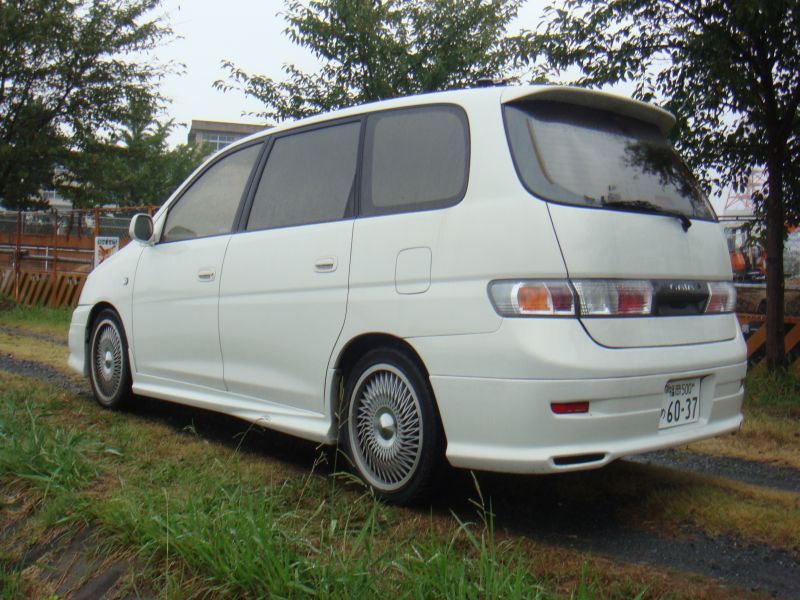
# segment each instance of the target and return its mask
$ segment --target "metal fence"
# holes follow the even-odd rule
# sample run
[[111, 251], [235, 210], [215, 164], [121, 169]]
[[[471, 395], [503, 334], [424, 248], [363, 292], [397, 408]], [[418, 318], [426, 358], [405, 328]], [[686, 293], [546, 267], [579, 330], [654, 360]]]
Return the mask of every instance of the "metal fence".
[[0, 292], [10, 295], [16, 300], [28, 304], [49, 304], [55, 306], [69, 306], [76, 302], [86, 276], [94, 267], [97, 261], [109, 255], [109, 248], [121, 248], [129, 242], [128, 227], [131, 217], [138, 212], [152, 213], [158, 208], [153, 206], [118, 208], [107, 207], [84, 210], [21, 212], [0, 212]]

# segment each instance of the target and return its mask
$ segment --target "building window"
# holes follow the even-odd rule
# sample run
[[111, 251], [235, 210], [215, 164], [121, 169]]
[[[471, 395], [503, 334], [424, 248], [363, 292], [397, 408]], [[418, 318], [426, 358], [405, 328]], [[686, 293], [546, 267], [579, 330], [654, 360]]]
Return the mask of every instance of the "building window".
[[243, 136], [235, 134], [215, 133], [202, 133], [202, 142], [210, 145], [213, 151], [218, 151], [230, 144], [240, 139]]

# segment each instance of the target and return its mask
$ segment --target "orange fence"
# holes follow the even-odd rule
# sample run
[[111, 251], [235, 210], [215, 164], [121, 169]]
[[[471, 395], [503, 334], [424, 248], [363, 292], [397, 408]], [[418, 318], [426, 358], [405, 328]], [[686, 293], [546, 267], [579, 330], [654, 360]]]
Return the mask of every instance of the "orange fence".
[[87, 277], [87, 273], [41, 272], [31, 272], [25, 271], [16, 273], [12, 270], [2, 270], [0, 274], [0, 293], [7, 295], [26, 305], [38, 305], [56, 307], [71, 307], [77, 304], [83, 286]]
[[129, 241], [128, 226], [131, 217], [138, 212], [152, 213], [156, 207], [139, 207], [113, 208], [108, 207], [83, 210], [24, 212], [0, 212], [0, 269], [10, 269], [16, 272], [67, 272], [88, 273], [94, 266], [95, 238], [100, 237], [110, 237], [118, 239], [120, 248]]
[[[0, 292], [23, 304], [68, 307], [76, 305], [87, 275], [95, 266], [95, 245], [98, 237], [109, 238], [121, 248], [129, 242], [128, 229], [130, 218], [138, 212], [154, 213], [156, 206], [118, 208], [108, 207], [81, 210], [26, 212], [0, 212]], [[99, 246], [100, 261], [109, 254], [103, 246]]]
[[[766, 316], [762, 314], [738, 314], [739, 323], [743, 326], [743, 330], [747, 330], [747, 351], [749, 360], [756, 360], [761, 356], [766, 340]], [[785, 353], [791, 358], [797, 359], [800, 351], [800, 317], [794, 316], [785, 316], [784, 323], [786, 329], [784, 347]], [[759, 325], [757, 329], [751, 333], [752, 327], [754, 323]], [[797, 353], [793, 352], [797, 349]]]

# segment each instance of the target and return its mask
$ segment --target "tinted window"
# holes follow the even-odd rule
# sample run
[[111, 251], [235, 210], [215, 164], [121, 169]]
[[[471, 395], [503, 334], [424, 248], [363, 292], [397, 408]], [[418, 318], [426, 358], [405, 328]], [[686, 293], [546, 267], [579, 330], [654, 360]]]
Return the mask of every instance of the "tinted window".
[[458, 202], [465, 192], [468, 168], [468, 134], [466, 118], [461, 109], [450, 106], [431, 106], [418, 108], [389, 111], [372, 115], [368, 118], [365, 143], [364, 172], [362, 211], [366, 214], [381, 214], [446, 206]]
[[247, 226], [247, 230], [253, 230], [338, 220], [345, 216], [355, 177], [360, 127], [360, 123], [347, 123], [295, 134], [277, 139], [270, 153], [256, 193]]
[[262, 146], [258, 144], [235, 152], [224, 157], [205, 171], [180, 198], [168, 214], [161, 241], [168, 242], [229, 233], [232, 229], [235, 216], [248, 179]]
[[713, 212], [695, 179], [663, 134], [655, 125], [610, 112], [556, 102], [540, 101], [506, 107], [507, 132], [515, 162], [524, 182], [530, 191], [548, 200], [610, 209], [665, 210], [681, 213], [694, 218], [714, 219]]

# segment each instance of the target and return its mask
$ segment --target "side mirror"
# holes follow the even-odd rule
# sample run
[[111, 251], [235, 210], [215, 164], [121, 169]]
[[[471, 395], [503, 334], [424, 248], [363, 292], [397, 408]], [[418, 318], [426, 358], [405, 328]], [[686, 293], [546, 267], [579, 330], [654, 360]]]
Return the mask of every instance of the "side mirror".
[[132, 239], [144, 243], [151, 243], [154, 229], [152, 218], [148, 214], [140, 213], [133, 216], [129, 226], [129, 234]]

